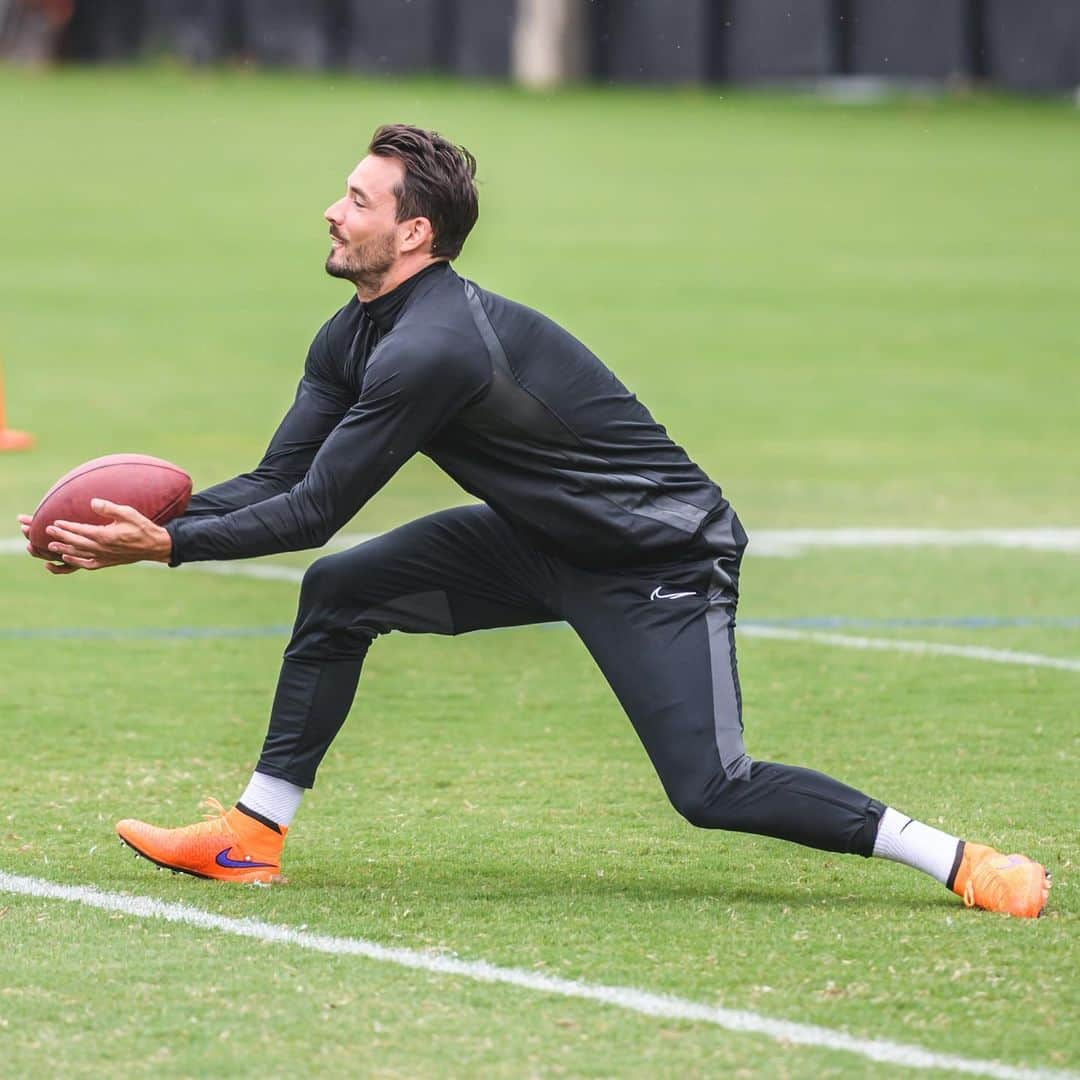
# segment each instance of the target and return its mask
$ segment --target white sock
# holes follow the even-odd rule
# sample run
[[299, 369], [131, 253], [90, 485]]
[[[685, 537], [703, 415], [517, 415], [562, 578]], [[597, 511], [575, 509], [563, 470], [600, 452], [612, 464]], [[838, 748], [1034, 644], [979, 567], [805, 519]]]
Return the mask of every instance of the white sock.
[[872, 855], [905, 864], [927, 873], [943, 884], [947, 884], [955, 863], [960, 840], [887, 807], [880, 820]]
[[247, 808], [284, 827], [289, 826], [301, 802], [305, 789], [285, 780], [260, 773], [255, 771], [239, 801]]

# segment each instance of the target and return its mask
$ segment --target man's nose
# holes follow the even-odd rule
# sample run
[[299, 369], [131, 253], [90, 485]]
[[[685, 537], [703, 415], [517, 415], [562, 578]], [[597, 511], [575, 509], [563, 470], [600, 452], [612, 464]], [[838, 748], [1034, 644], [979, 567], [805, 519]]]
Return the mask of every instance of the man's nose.
[[341, 215], [339, 209], [343, 200], [339, 199], [330, 205], [324, 212], [324, 217], [328, 222], [335, 223], [341, 220]]

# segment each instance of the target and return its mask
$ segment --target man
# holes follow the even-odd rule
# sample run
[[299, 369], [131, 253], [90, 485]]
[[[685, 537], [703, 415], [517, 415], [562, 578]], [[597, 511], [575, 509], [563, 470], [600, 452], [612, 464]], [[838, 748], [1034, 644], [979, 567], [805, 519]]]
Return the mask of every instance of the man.
[[262, 754], [249, 784], [234, 808], [197, 825], [167, 830], [129, 819], [116, 825], [120, 839], [156, 864], [202, 877], [251, 882], [279, 880], [283, 841], [298, 805], [352, 704], [365, 654], [376, 636], [391, 631], [451, 633], [564, 619], [582, 638], [628, 714], [675, 808], [696, 826], [764, 834], [825, 850], [888, 858], [929, 873], [972, 905], [1033, 918], [1045, 907], [1050, 883], [1042, 865], [942, 834], [819, 772], [749, 758], [744, 749], [733, 631], [745, 532], [719, 489], [597, 358], [550, 319], [461, 279], [451, 267], [478, 215], [474, 158], [434, 133], [395, 124], [377, 130], [344, 195], [325, 212], [332, 244], [325, 269], [353, 283], [357, 294], [320, 329], [311, 347], [296, 398], [256, 470], [198, 493], [184, 516], [161, 529], [130, 508], [100, 503], [111, 524], [96, 527], [62, 521], [50, 530], [55, 573], [97, 569], [148, 558], [170, 563], [249, 557], [322, 546], [416, 453], [423, 451], [481, 503], [430, 515], [341, 553], [318, 559], [305, 573], [294, 632], [285, 654]]

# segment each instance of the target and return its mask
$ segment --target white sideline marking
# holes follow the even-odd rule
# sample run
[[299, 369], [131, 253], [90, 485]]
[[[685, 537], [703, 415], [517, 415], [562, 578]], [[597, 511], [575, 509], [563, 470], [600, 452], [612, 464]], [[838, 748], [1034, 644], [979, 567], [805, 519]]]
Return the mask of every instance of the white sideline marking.
[[852, 1036], [836, 1030], [766, 1017], [750, 1011], [726, 1009], [672, 996], [632, 988], [589, 983], [430, 952], [387, 946], [361, 939], [321, 935], [252, 919], [222, 916], [180, 903], [103, 891], [87, 886], [69, 886], [0, 871], [0, 892], [70, 902], [141, 918], [155, 918], [271, 943], [290, 945], [326, 954], [356, 956], [418, 970], [596, 1002], [649, 1016], [712, 1024], [733, 1032], [762, 1035], [775, 1041], [847, 1052], [875, 1061], [918, 1069], [938, 1069], [1008, 1080], [1080, 1080], [1077, 1074], [1054, 1070], [1032, 1069], [931, 1051], [918, 1046]]
[[[239, 576], [265, 580], [276, 580], [294, 583], [301, 583], [304, 573], [303, 569], [253, 561], [235, 562], [205, 562], [182, 564], [178, 569], [183, 572], [192, 573], [203, 573], [224, 576]], [[164, 564], [149, 563], [150, 566], [160, 566], [164, 568]]]
[[[1071, 527], [944, 529], [922, 529], [879, 527], [841, 527], [824, 529], [800, 528], [751, 530], [749, 555], [769, 557], [790, 557], [815, 548], [842, 548], [850, 549], [935, 547], [956, 548], [983, 547], [1060, 552], [1080, 552], [1080, 528]], [[328, 546], [337, 549], [353, 546], [379, 534], [343, 533], [334, 538]]]
[[[846, 527], [826, 529], [761, 529], [752, 531], [750, 553], [756, 556], [789, 557], [813, 548], [841, 548], [854, 549], [877, 548], [943, 547], [952, 548], [987, 547], [1062, 552], [1080, 552], [1080, 527], [999, 529], [922, 529]], [[327, 546], [333, 550], [349, 547], [379, 535], [370, 533], [343, 533], [332, 539]], [[25, 552], [25, 540], [0, 538], [0, 554], [20, 554]]]
[[811, 548], [846, 548], [850, 549], [881, 548], [941, 547], [955, 548], [984, 547], [1062, 552], [1080, 552], [1080, 528], [956, 529], [858, 528], [810, 529], [752, 529], [748, 555], [790, 557]]
[[[181, 569], [196, 569], [200, 572], [244, 576], [267, 579], [293, 581], [298, 582], [302, 577], [302, 570], [249, 560], [244, 562], [199, 563], [187, 565]], [[0, 540], [0, 555], [26, 555], [26, 540], [17, 538], [13, 539], [5, 538]], [[372, 538], [366, 535], [352, 539], [350, 543], [357, 543], [361, 540]], [[140, 566], [157, 567], [164, 564], [150, 563], [137, 564]]]
[[956, 656], [977, 661], [1035, 667], [1043, 667], [1080, 672], [1080, 660], [975, 646], [892, 638], [878, 638], [778, 627], [744, 625], [738, 628], [738, 635], [755, 637], [798, 641], [803, 640], [831, 646], [878, 651], [896, 651], [922, 655]]

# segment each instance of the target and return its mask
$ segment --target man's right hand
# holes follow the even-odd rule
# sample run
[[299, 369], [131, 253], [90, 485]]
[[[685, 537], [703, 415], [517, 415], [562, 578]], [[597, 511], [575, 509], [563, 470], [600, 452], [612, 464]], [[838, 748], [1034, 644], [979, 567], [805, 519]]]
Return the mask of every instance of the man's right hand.
[[47, 571], [54, 574], [69, 574], [75, 572], [81, 568], [61, 562], [54, 561], [54, 557], [51, 553], [38, 551], [30, 542], [30, 527], [33, 517], [23, 514], [19, 514], [18, 521], [22, 532], [27, 541], [27, 551], [31, 556], [45, 561]]

